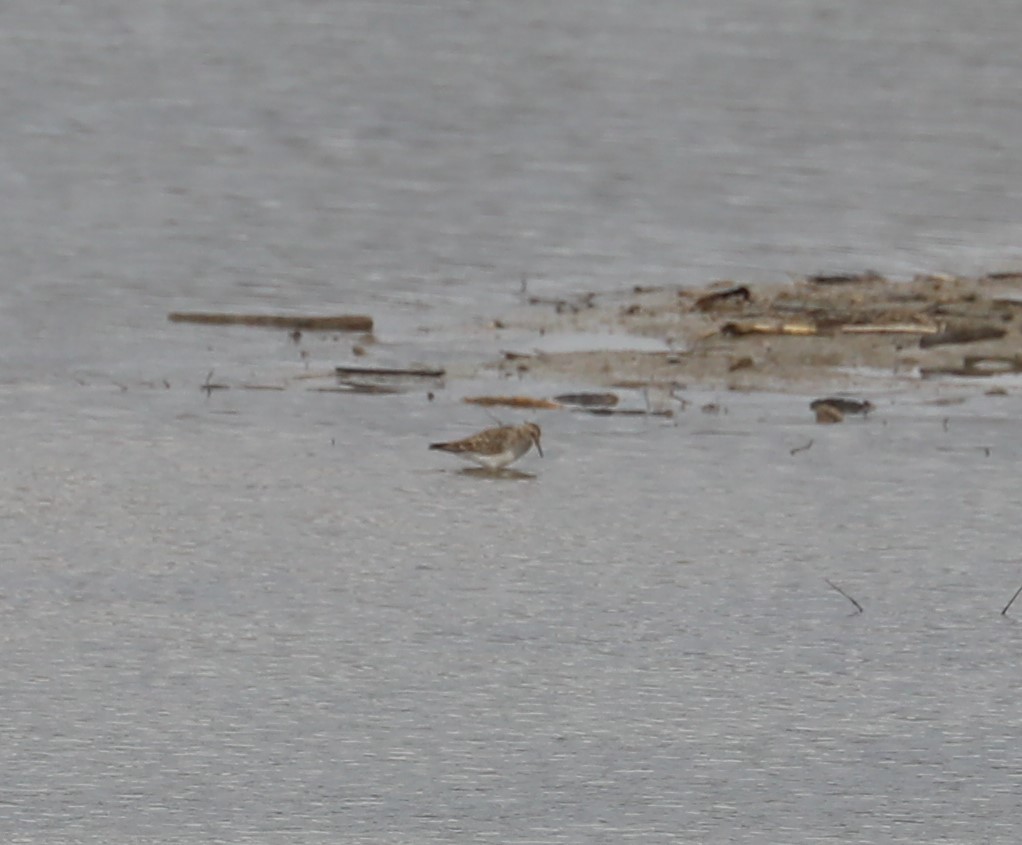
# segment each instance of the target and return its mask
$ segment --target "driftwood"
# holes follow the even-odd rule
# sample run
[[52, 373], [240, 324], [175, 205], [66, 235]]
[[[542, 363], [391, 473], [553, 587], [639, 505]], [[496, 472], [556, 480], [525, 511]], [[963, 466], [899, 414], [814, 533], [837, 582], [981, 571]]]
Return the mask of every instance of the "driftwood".
[[442, 378], [445, 374], [445, 369], [417, 368], [388, 368], [366, 367], [336, 366], [335, 374], [341, 377], [386, 378]]
[[507, 407], [541, 409], [558, 409], [562, 407], [559, 403], [545, 399], [538, 399], [522, 396], [477, 396], [473, 397], [466, 397], [462, 400], [466, 403], [487, 407], [503, 406]]
[[587, 413], [600, 416], [640, 416], [673, 417], [675, 412], [671, 409], [657, 409], [653, 410], [635, 409], [624, 409], [609, 407], [593, 407], [581, 409]]
[[613, 393], [574, 393], [572, 394], [562, 394], [554, 397], [554, 401], [564, 405], [569, 405], [583, 407], [615, 407], [619, 402], [619, 397]]
[[733, 321], [724, 324], [720, 329], [720, 333], [729, 336], [739, 336], [760, 334], [767, 335], [780, 335], [811, 336], [819, 334], [817, 327], [811, 324], [803, 323], [793, 323], [778, 321]]
[[318, 331], [350, 331], [371, 332], [373, 328], [373, 318], [367, 315], [306, 316], [249, 314], [236, 314], [213, 312], [171, 312], [167, 318], [172, 322], [181, 322], [211, 325], [238, 325]]
[[840, 326], [840, 332], [848, 334], [935, 334], [939, 331], [936, 326], [911, 323], [893, 323], [891, 324], [850, 324]]

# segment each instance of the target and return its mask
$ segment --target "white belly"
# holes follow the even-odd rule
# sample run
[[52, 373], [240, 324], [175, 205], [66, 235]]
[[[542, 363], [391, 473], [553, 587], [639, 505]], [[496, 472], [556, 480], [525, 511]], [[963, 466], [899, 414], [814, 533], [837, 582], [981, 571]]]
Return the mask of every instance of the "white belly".
[[501, 452], [487, 455], [476, 453], [467, 453], [463, 456], [473, 462], [483, 467], [491, 470], [500, 469], [507, 466], [520, 455], [513, 450], [508, 449]]

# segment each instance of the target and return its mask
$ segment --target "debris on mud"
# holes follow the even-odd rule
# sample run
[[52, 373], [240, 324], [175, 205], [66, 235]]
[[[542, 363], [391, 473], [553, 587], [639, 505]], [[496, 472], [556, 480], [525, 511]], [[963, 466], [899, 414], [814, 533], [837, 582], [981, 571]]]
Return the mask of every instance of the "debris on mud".
[[842, 422], [844, 419], [844, 412], [838, 407], [829, 403], [824, 402], [822, 403], [815, 403], [812, 407], [815, 413], [816, 422], [820, 424], [833, 424]]
[[749, 302], [753, 299], [750, 289], [744, 285], [739, 285], [702, 295], [695, 301], [694, 305], [697, 310], [704, 311], [711, 311], [718, 305], [728, 300], [734, 299]]
[[[897, 384], [943, 375], [973, 377], [1022, 372], [1022, 273], [998, 273], [972, 278], [944, 275], [922, 275], [908, 281], [891, 281], [873, 271], [859, 274], [818, 274], [793, 282], [759, 285], [722, 282], [705, 289], [632, 287], [615, 294], [586, 294], [557, 302], [533, 297], [515, 313], [501, 317], [501, 327], [515, 331], [531, 330], [540, 334], [623, 335], [664, 340], [666, 351], [623, 350], [620, 343], [583, 351], [545, 352], [528, 358], [528, 374], [537, 379], [562, 379], [609, 386], [627, 381], [658, 385], [681, 382], [741, 390], [808, 390], [817, 387], [852, 389], [885, 381]], [[504, 354], [490, 366], [507, 376], [520, 375], [523, 353]], [[959, 351], [967, 343], [970, 355]]]

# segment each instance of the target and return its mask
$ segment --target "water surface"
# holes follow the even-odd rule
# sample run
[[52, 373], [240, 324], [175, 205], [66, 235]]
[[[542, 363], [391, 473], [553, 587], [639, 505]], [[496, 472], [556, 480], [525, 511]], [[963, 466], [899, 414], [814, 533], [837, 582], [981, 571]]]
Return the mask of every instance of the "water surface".
[[[934, 407], [919, 395], [878, 397], [871, 420], [815, 427], [805, 398], [689, 392], [690, 406], [675, 419], [542, 415], [546, 456], [523, 459], [524, 479], [482, 480], [424, 446], [490, 424], [487, 415], [458, 401], [470, 389], [548, 393], [574, 386], [486, 381], [383, 397], [318, 393], [293, 377], [351, 361], [353, 338], [169, 325], [171, 309], [372, 313], [378, 323], [368, 363], [465, 364], [494, 342], [480, 326], [530, 292], [553, 295], [729, 277], [755, 281], [822, 269], [976, 272], [1018, 265], [1019, 14], [1012, 3], [910, 2], [888, 5], [647, 2], [614, 5], [405, 3], [7, 5], [2, 15], [4, 226], [0, 291], [0, 475], [2, 781], [0, 831], [12, 842], [1013, 842], [1019, 779], [1016, 614], [998, 614], [1020, 582], [1016, 537], [1019, 397], [983, 397], [979, 386], [932, 387], [965, 403]], [[861, 615], [823, 580], [829, 577], [866, 607]], [[231, 390], [200, 391], [210, 371]], [[244, 383], [287, 385], [284, 391], [241, 390]]]

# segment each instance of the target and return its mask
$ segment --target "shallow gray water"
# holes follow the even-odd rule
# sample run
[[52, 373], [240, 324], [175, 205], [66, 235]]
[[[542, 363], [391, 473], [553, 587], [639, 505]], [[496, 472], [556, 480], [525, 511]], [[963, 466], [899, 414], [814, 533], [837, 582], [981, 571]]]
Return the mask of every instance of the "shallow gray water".
[[[348, 361], [351, 339], [168, 325], [168, 310], [369, 311], [379, 324], [369, 363], [458, 363], [495, 340], [461, 329], [515, 304], [523, 274], [533, 290], [560, 292], [840, 269], [976, 271], [1018, 266], [1022, 73], [1014, 3], [957, 4], [660, 4], [264, 3], [7, 4], [0, 16], [4, 212], [0, 314], [0, 560], [0, 830], [6, 842], [1013, 842], [1021, 774], [1017, 672], [1021, 609], [998, 615], [1022, 579], [1017, 550], [1019, 397], [981, 397], [973, 386], [934, 391], [969, 396], [964, 405], [928, 406], [921, 396], [879, 396], [873, 419], [817, 428], [802, 397], [699, 394], [676, 420], [543, 415], [545, 456], [520, 463], [533, 479], [480, 480], [424, 445], [489, 423], [460, 396], [508, 385], [483, 381], [388, 397], [323, 394], [292, 380], [285, 391], [240, 391]], [[866, 606], [861, 615], [823, 580], [829, 577]], [[210, 369], [231, 391], [199, 391]], [[522, 385], [539, 396], [562, 386]]]

